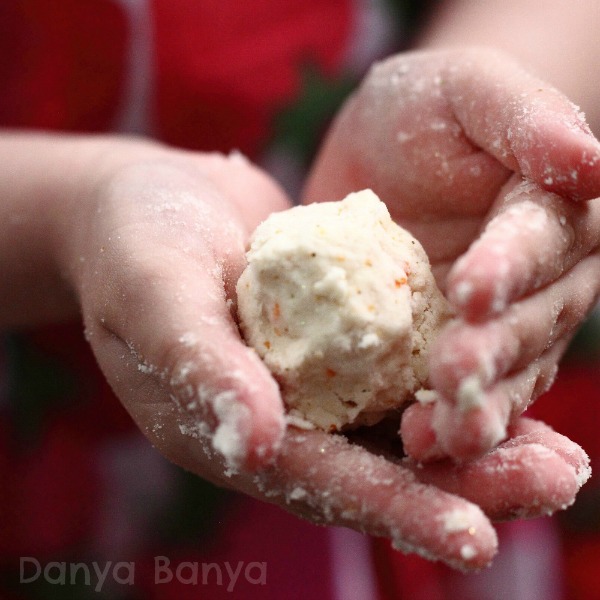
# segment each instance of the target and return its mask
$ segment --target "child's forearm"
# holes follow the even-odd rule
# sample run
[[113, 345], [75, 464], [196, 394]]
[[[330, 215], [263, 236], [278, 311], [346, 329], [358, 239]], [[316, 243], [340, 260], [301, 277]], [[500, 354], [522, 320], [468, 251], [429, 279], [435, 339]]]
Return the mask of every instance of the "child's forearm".
[[82, 214], [83, 205], [89, 201], [89, 191], [93, 188], [95, 173], [110, 159], [105, 138], [98, 137], [35, 133], [5, 132], [0, 135], [0, 328], [26, 326], [69, 318], [77, 314], [78, 306], [71, 279], [72, 256], [76, 236], [85, 235]]
[[0, 138], [0, 327], [26, 325], [50, 319], [66, 318], [76, 312], [76, 303], [58, 265], [57, 254], [62, 243], [59, 223], [65, 219], [71, 219], [75, 197], [75, 181], [80, 177], [82, 154], [75, 150], [77, 143], [70, 138], [52, 136], [5, 133]]
[[508, 52], [517, 59], [527, 68], [557, 87], [573, 101], [580, 105], [596, 135], [600, 134], [600, 105], [598, 101], [598, 62], [600, 55], [600, 4], [594, 0], [579, 0], [575, 3], [564, 0], [450, 0], [435, 8], [430, 23], [419, 39], [420, 47], [434, 47], [466, 45], [486, 45]]

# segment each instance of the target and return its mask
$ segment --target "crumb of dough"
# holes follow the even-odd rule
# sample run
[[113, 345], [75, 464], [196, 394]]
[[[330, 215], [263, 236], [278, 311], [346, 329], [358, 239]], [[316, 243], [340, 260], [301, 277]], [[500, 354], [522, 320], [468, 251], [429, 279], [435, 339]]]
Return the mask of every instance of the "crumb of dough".
[[335, 431], [354, 426], [373, 424], [414, 397], [416, 391], [427, 387], [427, 360], [429, 347], [441, 327], [450, 317], [449, 305], [437, 287], [425, 252], [417, 240], [393, 222], [384, 203], [369, 189], [348, 195], [343, 201], [316, 203], [273, 214], [255, 230], [247, 256], [248, 263], [237, 284], [238, 310], [241, 330], [248, 344], [256, 350], [278, 381], [290, 416], [329, 431]]

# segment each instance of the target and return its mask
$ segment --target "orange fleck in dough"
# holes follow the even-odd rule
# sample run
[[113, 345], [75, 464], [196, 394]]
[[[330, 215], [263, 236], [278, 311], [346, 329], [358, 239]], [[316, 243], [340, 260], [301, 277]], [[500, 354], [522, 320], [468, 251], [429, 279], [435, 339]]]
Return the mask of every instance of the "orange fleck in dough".
[[277, 301], [274, 305], [273, 310], [273, 316], [274, 320], [278, 320], [281, 316], [281, 312], [280, 305]]

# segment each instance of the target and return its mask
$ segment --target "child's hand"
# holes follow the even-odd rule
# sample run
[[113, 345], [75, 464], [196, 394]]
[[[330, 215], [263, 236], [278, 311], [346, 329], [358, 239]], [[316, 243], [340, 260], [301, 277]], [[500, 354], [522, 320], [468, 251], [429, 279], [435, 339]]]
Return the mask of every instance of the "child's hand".
[[[584, 452], [561, 436], [542, 429], [536, 437], [517, 435], [510, 444], [461, 469], [449, 463], [421, 469], [384, 446], [390, 439], [346, 441], [343, 437], [316, 431], [285, 430], [282, 404], [275, 382], [255, 354], [244, 345], [232, 316], [233, 289], [244, 263], [244, 251], [250, 231], [269, 212], [287, 207], [286, 199], [269, 178], [239, 158], [184, 153], [139, 143], [112, 146], [108, 142], [90, 183], [81, 188], [69, 218], [61, 224], [64, 243], [59, 251], [65, 276], [71, 281], [81, 306], [88, 339], [109, 382], [142, 431], [165, 457], [202, 477], [271, 502], [314, 521], [345, 525], [392, 539], [400, 546], [469, 569], [487, 564], [496, 550], [496, 536], [486, 513], [495, 518], [537, 514], [555, 510], [573, 501], [587, 464]], [[483, 511], [460, 495], [481, 505]]]
[[572, 334], [594, 304], [600, 289], [600, 200], [583, 201], [600, 196], [600, 147], [575, 107], [558, 92], [528, 74], [502, 56], [482, 50], [413, 53], [395, 57], [375, 67], [337, 119], [317, 161], [307, 189], [306, 201], [337, 199], [354, 190], [371, 187], [388, 206], [393, 216], [422, 242], [429, 255], [439, 283], [457, 311], [457, 319], [441, 336], [431, 356], [431, 382], [442, 398], [434, 407], [415, 405], [405, 413], [401, 434], [411, 455], [424, 459], [448, 455], [462, 459], [481, 455], [505, 437], [507, 424], [552, 382], [558, 362]]
[[[200, 155], [145, 145], [116, 145], [113, 151], [122, 157], [101, 162], [90, 189], [76, 210], [80, 228], [68, 249], [68, 269], [81, 305], [87, 337], [106, 377], [137, 423], [167, 455], [182, 435], [206, 437], [225, 458], [230, 467], [254, 468], [269, 461], [278, 450], [284, 430], [283, 408], [277, 385], [258, 357], [241, 341], [235, 320], [235, 284], [245, 264], [245, 250], [250, 231], [271, 212], [288, 207], [284, 194], [270, 179], [240, 156]], [[179, 430], [162, 430], [166, 417], [176, 416]], [[175, 453], [176, 462], [183, 460]]]

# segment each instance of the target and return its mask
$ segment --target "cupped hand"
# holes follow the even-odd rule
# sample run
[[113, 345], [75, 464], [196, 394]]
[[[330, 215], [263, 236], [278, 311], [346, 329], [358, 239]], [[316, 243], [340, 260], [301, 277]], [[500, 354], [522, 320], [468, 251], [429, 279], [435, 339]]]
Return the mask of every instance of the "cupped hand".
[[305, 201], [340, 199], [350, 191], [370, 187], [385, 201], [393, 217], [419, 239], [428, 253], [438, 282], [455, 309], [456, 319], [440, 336], [431, 353], [430, 380], [440, 399], [432, 406], [413, 405], [404, 415], [401, 434], [407, 450], [414, 458], [429, 459], [450, 456], [461, 460], [480, 456], [507, 436], [507, 425], [550, 385], [570, 337], [594, 304], [600, 291], [600, 199], [600, 147], [577, 108], [555, 89], [527, 73], [504, 56], [482, 49], [408, 53], [376, 65], [336, 120], [324, 144], [306, 188]]
[[[241, 156], [185, 153], [146, 143], [110, 141], [93, 166], [96, 173], [77, 210], [78, 233], [69, 250], [71, 277], [75, 282], [88, 339], [105, 376], [140, 427], [154, 439], [161, 439], [162, 416], [176, 409], [180, 430], [172, 434], [206, 436], [232, 467], [255, 468], [270, 459], [279, 448], [284, 430], [283, 407], [278, 388], [262, 361], [241, 340], [235, 320], [235, 283], [245, 264], [245, 252], [249, 234], [269, 213], [288, 207], [288, 201], [278, 186]], [[168, 453], [168, 439], [159, 447]]]

